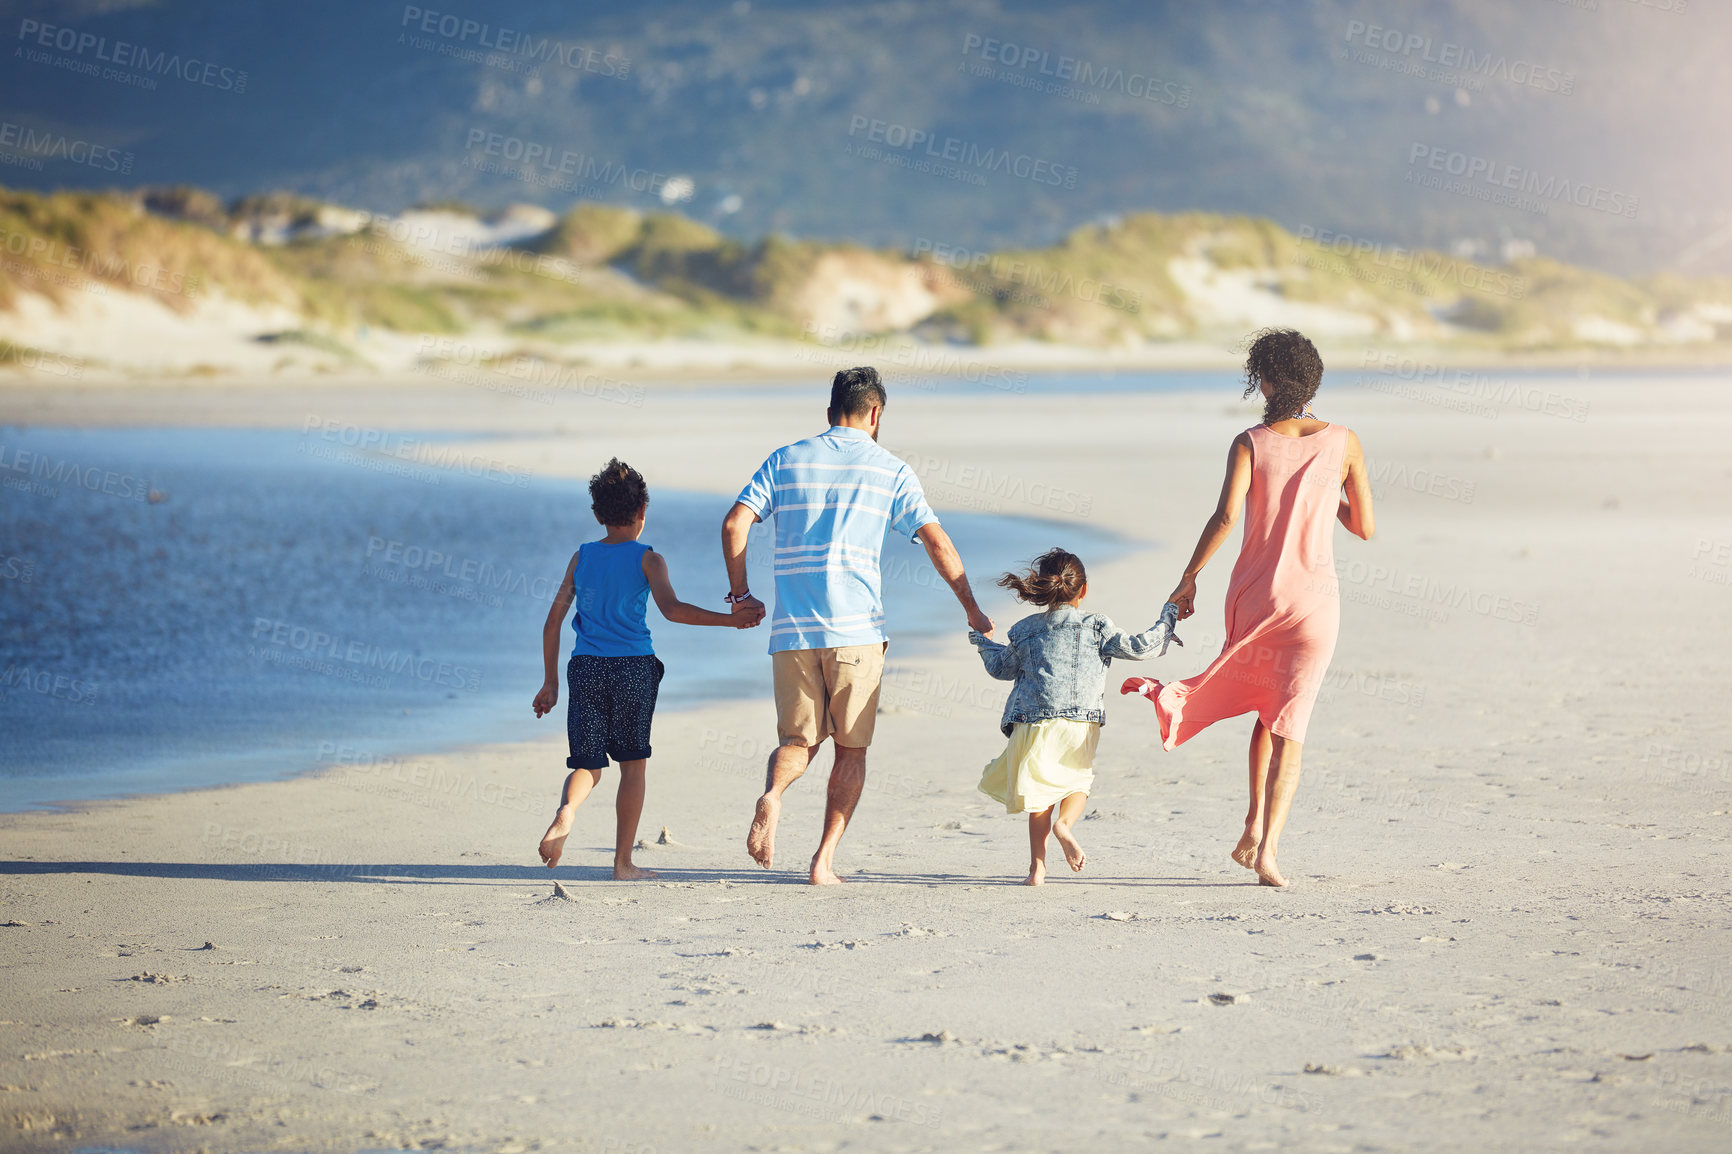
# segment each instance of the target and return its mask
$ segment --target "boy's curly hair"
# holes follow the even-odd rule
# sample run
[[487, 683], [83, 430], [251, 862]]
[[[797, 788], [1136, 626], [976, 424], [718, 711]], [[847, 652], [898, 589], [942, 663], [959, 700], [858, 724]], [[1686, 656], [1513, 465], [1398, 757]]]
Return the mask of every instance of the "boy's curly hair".
[[589, 492], [592, 499], [592, 510], [600, 522], [610, 527], [630, 525], [648, 502], [647, 485], [639, 472], [613, 457], [589, 482]]
[[1324, 367], [1321, 358], [1312, 342], [1295, 329], [1267, 328], [1251, 335], [1245, 367], [1245, 399], [1253, 396], [1266, 381], [1273, 391], [1265, 403], [1264, 424], [1300, 415], [1319, 390]]
[[1020, 600], [1048, 608], [1074, 601], [1086, 583], [1086, 571], [1080, 558], [1064, 549], [1055, 547], [1035, 558], [1027, 574], [1006, 573], [998, 579], [997, 584], [1013, 591]]

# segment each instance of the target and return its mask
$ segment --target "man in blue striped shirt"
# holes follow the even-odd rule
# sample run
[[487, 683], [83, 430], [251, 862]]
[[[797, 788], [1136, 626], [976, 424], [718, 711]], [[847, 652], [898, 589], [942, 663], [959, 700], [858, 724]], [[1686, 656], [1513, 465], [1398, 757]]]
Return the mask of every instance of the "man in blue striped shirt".
[[770, 634], [779, 744], [769, 763], [765, 792], [758, 801], [747, 844], [749, 854], [765, 868], [771, 867], [782, 792], [803, 774], [827, 737], [836, 741], [821, 842], [809, 868], [811, 884], [837, 883], [832, 858], [863, 789], [867, 750], [873, 734], [887, 640], [881, 594], [880, 551], [888, 531], [921, 543], [965, 610], [970, 628], [989, 633], [993, 625], [975, 602], [961, 559], [926, 501], [911, 467], [876, 443], [887, 395], [875, 369], [861, 366], [835, 374], [826, 432], [780, 448], [754, 474], [723, 523], [723, 543], [733, 611], [763, 613], [763, 604], [747, 588], [746, 544], [751, 524], [775, 516], [775, 607]]

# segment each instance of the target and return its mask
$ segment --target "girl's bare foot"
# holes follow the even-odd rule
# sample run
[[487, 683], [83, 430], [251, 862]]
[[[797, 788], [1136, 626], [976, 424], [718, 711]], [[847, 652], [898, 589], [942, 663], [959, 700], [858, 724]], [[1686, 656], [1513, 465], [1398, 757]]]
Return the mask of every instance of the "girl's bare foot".
[[1037, 861], [1032, 864], [1027, 878], [1023, 884], [1030, 886], [1039, 886], [1045, 884], [1046, 867], [1044, 861]]
[[1062, 848], [1066, 860], [1073, 872], [1081, 872], [1086, 862], [1086, 854], [1067, 824], [1055, 820], [1052, 826], [1052, 833]]
[[538, 852], [545, 865], [550, 869], [557, 865], [563, 852], [563, 846], [573, 826], [577, 807], [562, 804], [540, 843]]
[[1248, 828], [1242, 835], [1236, 847], [1230, 855], [1233, 861], [1245, 868], [1255, 870], [1259, 844], [1254, 834]]
[[631, 881], [651, 879], [659, 876], [656, 871], [640, 868], [629, 862], [616, 863], [613, 868], [613, 879], [619, 881]]
[[1258, 853], [1254, 867], [1261, 885], [1283, 888], [1290, 885], [1277, 868], [1275, 860], [1272, 854], [1268, 855]]

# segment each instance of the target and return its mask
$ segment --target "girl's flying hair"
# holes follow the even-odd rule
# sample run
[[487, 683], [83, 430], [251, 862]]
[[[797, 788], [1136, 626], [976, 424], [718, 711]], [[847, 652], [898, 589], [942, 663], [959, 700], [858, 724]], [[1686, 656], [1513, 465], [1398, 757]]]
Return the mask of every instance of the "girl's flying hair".
[[1077, 556], [1061, 548], [1054, 547], [1036, 558], [1026, 574], [1006, 573], [998, 579], [997, 585], [1011, 590], [1023, 601], [1049, 608], [1056, 605], [1072, 602], [1082, 591], [1087, 579], [1083, 563]]

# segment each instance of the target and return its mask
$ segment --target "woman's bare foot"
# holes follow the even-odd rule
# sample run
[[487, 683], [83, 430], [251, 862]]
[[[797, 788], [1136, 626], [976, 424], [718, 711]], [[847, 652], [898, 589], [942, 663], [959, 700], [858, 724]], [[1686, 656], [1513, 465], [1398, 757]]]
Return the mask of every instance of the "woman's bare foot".
[[1259, 841], [1248, 828], [1242, 835], [1236, 847], [1231, 853], [1232, 860], [1246, 869], [1256, 870], [1256, 859], [1259, 847]]
[[1086, 862], [1086, 854], [1068, 824], [1055, 820], [1052, 826], [1052, 833], [1061, 846], [1066, 860], [1073, 872], [1081, 872]]
[[1258, 854], [1254, 867], [1261, 885], [1283, 888], [1290, 885], [1277, 868], [1273, 854]]
[[651, 879], [659, 876], [656, 871], [640, 868], [629, 862], [621, 863], [616, 862], [613, 868], [613, 878], [617, 881], [631, 881]]
[[564, 844], [573, 826], [576, 812], [576, 806], [561, 805], [556, 812], [556, 816], [541, 840], [538, 851], [541, 859], [549, 869], [557, 865], [562, 855]]
[[1027, 879], [1022, 884], [1030, 886], [1045, 885], [1046, 868], [1044, 860], [1032, 863]]
[[753, 821], [748, 834], [747, 847], [749, 855], [764, 868], [772, 868], [776, 827], [779, 816], [779, 799], [766, 792], [758, 800]]

